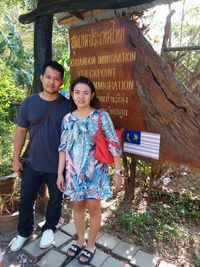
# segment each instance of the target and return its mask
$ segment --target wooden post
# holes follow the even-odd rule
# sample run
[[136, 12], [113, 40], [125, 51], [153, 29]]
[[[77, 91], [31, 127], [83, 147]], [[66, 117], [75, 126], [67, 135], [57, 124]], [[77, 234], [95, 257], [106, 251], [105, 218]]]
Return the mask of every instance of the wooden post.
[[126, 177], [124, 178], [125, 180], [124, 184], [125, 188], [125, 196], [124, 200], [127, 201], [127, 204], [131, 203], [134, 198], [135, 188], [136, 176], [136, 172], [137, 160], [133, 157], [131, 157], [131, 161], [130, 164], [125, 163], [125, 169], [128, 165], [130, 171]]
[[42, 86], [40, 80], [40, 75], [41, 75], [44, 63], [52, 59], [52, 35], [53, 19], [53, 15], [50, 15], [46, 16], [37, 18], [35, 22], [34, 37], [34, 74], [33, 89], [33, 93], [42, 91]]

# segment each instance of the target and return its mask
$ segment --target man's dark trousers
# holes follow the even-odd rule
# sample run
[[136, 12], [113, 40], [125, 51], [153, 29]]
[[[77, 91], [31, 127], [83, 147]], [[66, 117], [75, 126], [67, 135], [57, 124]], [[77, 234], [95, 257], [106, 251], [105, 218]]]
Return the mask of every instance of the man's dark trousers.
[[37, 197], [38, 192], [44, 180], [48, 188], [50, 197], [46, 211], [46, 222], [42, 228], [42, 232], [48, 229], [56, 230], [56, 225], [58, 224], [61, 214], [62, 197], [62, 193], [58, 189], [56, 185], [57, 173], [47, 173], [43, 172], [43, 173], [36, 171], [26, 164], [24, 166], [21, 184], [21, 194], [19, 208], [19, 217], [18, 230], [19, 234], [23, 237], [27, 237], [31, 235], [33, 231], [34, 215], [34, 204]]

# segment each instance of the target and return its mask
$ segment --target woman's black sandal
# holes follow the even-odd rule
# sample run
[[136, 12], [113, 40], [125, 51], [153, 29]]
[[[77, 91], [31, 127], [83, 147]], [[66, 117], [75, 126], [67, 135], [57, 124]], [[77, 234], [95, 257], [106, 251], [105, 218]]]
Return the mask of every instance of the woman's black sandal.
[[[96, 250], [95, 248], [94, 252], [88, 250], [84, 248], [81, 252], [80, 256], [78, 258], [79, 263], [85, 265], [89, 265], [92, 259], [93, 258], [96, 251]], [[82, 262], [81, 257], [85, 258], [85, 261], [83, 261]]]
[[[83, 246], [81, 247], [75, 244], [72, 244], [67, 251], [67, 256], [67, 260], [71, 261], [75, 258], [76, 258], [77, 255], [83, 250], [85, 246]], [[73, 253], [73, 255], [69, 255], [68, 253], [71, 252]]]

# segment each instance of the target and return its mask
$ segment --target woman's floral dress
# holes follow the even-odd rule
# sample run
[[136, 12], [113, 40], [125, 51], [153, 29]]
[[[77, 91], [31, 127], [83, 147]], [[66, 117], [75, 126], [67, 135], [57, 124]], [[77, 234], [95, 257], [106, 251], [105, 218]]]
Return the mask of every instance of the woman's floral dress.
[[[108, 169], [108, 165], [96, 160], [94, 157], [95, 144], [92, 137], [98, 129], [98, 115], [101, 110], [94, 110], [84, 118], [78, 119], [73, 113], [69, 113], [63, 118], [62, 125], [62, 131], [61, 140], [59, 148], [59, 151], [66, 151], [66, 167], [65, 194], [69, 196], [74, 201], [80, 201], [88, 198], [103, 199], [112, 197], [112, 192], [109, 179]], [[114, 128], [112, 121], [108, 113], [104, 110], [102, 110], [100, 119], [102, 128], [106, 137], [113, 142], [119, 145], [119, 140]], [[117, 156], [121, 155], [122, 150], [109, 144], [109, 149], [113, 156]]]

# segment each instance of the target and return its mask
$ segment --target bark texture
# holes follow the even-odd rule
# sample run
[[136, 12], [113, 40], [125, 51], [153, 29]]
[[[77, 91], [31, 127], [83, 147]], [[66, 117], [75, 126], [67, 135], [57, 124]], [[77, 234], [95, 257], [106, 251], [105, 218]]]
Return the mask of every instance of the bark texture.
[[174, 74], [169, 66], [153, 49], [148, 41], [144, 37], [140, 31], [129, 22], [126, 21], [125, 23], [129, 33], [130, 46], [136, 51], [136, 61], [134, 65], [134, 76], [136, 92], [139, 98], [138, 106], [142, 110], [140, 119], [144, 121], [144, 130], [146, 131], [160, 133], [161, 135], [161, 142], [160, 159], [163, 161], [179, 162], [180, 163], [188, 164], [194, 167], [200, 167], [200, 100], [192, 93], [175, 79]]

